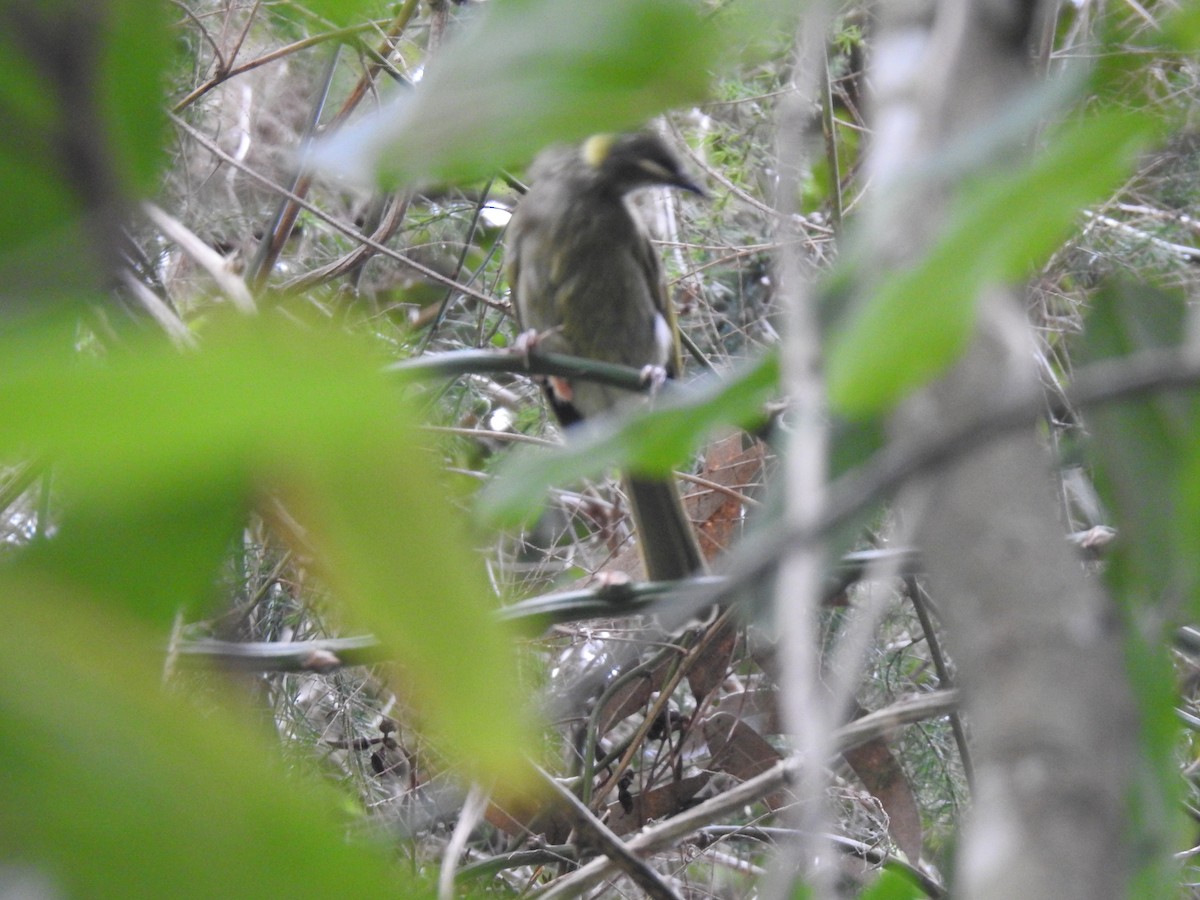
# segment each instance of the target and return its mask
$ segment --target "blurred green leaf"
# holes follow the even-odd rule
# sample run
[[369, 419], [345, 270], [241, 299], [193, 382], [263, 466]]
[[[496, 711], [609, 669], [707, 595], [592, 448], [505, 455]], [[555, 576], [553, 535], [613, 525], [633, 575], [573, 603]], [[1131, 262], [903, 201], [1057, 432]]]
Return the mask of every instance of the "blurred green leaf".
[[0, 343], [0, 456], [34, 455], [50, 461], [67, 507], [60, 535], [24, 556], [25, 568], [52, 575], [160, 623], [182, 605], [209, 593], [227, 543], [251, 494], [279, 493], [291, 506], [353, 622], [374, 632], [406, 666], [403, 686], [446, 751], [481, 774], [519, 778], [526, 728], [507, 634], [490, 621], [491, 594], [459, 520], [447, 506], [435, 464], [414, 440], [414, 422], [370, 354], [349, 337], [262, 320], [213, 321], [202, 352], [180, 354], [160, 342], [135, 344], [100, 361], [68, 356], [32, 336]]
[[[305, 19], [311, 14], [315, 14], [339, 26], [358, 24], [373, 15], [385, 16], [389, 8], [400, 5], [387, 3], [382, 0], [306, 0], [303, 7]], [[299, 19], [301, 14], [298, 10], [288, 8], [293, 4], [281, 4], [278, 9], [283, 15]]]
[[721, 32], [722, 57], [709, 64], [714, 68], [719, 62], [734, 63], [743, 66], [751, 66], [783, 57], [792, 52], [799, 20], [806, 6], [789, 0], [738, 0], [738, 2], [719, 4], [713, 13], [713, 22]]
[[497, 167], [523, 163], [549, 142], [579, 138], [595, 132], [631, 128], [668, 108], [702, 99], [707, 94], [710, 66], [720, 47], [718, 31], [699, 17], [695, 5], [684, 0], [612, 0], [603, 4], [586, 0], [493, 0], [474, 23], [440, 51], [415, 91], [320, 143], [314, 151], [314, 162], [326, 171], [359, 181], [470, 180], [492, 174]]
[[0, 695], [0, 843], [4, 863], [31, 867], [50, 884], [51, 895], [96, 898], [162, 897], [183, 898], [241, 897], [426, 896], [431, 893], [380, 854], [346, 840], [336, 791], [284, 773], [250, 721], [228, 708], [200, 712], [161, 688], [162, 639], [131, 618], [107, 609], [77, 588], [51, 579], [16, 578], [0, 574], [6, 617], [6, 650], [0, 657], [0, 678], [15, 688]]
[[1175, 11], [1164, 22], [1161, 34], [1162, 39], [1169, 45], [1183, 52], [1194, 52], [1200, 49], [1200, 4], [1190, 3]]
[[1069, 229], [1081, 207], [1108, 194], [1153, 135], [1153, 122], [1148, 114], [1111, 110], [1065, 125], [1042, 152], [1020, 171], [981, 176], [964, 188], [938, 241], [920, 262], [883, 280], [867, 304], [834, 334], [829, 355], [828, 388], [832, 406], [849, 417], [861, 417], [884, 410], [952, 364], [964, 350], [973, 329], [978, 298], [988, 285], [1017, 281], [1054, 250]]
[[548, 486], [596, 476], [613, 467], [643, 475], [665, 475], [691, 457], [706, 434], [722, 425], [753, 427], [761, 423], [763, 406], [778, 390], [778, 356], [772, 353], [728, 379], [709, 379], [656, 406], [589, 421], [570, 430], [564, 447], [552, 449], [528, 448], [511, 454], [479, 496], [476, 510], [488, 521], [497, 525], [516, 525], [528, 520], [538, 513]]
[[126, 507], [76, 504], [65, 509], [56, 525], [54, 538], [32, 546], [21, 556], [23, 569], [48, 573], [65, 583], [76, 584], [90, 595], [103, 596], [108, 604], [156, 625], [165, 633], [176, 613], [185, 611], [196, 614], [216, 599], [219, 574], [248, 511], [247, 492], [232, 484], [215, 488], [211, 482], [197, 481], [195, 493], [174, 492], [152, 504], [133, 503]]
[[163, 76], [171, 47], [167, 6], [154, 0], [117, 0], [97, 5], [51, 0], [43, 3], [9, 4], [0, 13], [0, 107], [6, 114], [0, 144], [0, 280], [0, 296], [16, 298], [34, 307], [45, 295], [94, 285], [102, 268], [100, 245], [111, 237], [121, 205], [154, 187], [164, 158]]
[[[1044, 88], [1042, 100], [1008, 111], [1011, 121], [992, 123], [990, 135], [993, 141], [1011, 140], [1011, 134], [1027, 131], [1029, 112], [1042, 117], [1050, 111], [1045, 102], [1083, 86], [1101, 109], [1061, 125], [1043, 151], [1017, 172], [997, 172], [985, 140], [974, 148], [984, 175], [965, 185], [940, 238], [920, 262], [884, 280], [862, 308], [833, 335], [828, 376], [831, 406], [849, 416], [858, 417], [887, 410], [905, 395], [945, 370], [963, 352], [973, 330], [977, 300], [986, 286], [1020, 280], [1058, 247], [1080, 209], [1109, 195], [1143, 150], [1162, 132], [1167, 114], [1146, 101], [1160, 77], [1137, 53], [1112, 53], [1102, 56], [1084, 83], [1071, 80]], [[1167, 17], [1163, 33], [1151, 32], [1153, 42], [1166, 42], [1186, 51], [1197, 40], [1194, 8]], [[870, 247], [844, 253], [842, 269], [868, 264]], [[942, 162], [960, 167], [965, 159], [950, 157]], [[1142, 35], [1127, 41], [1150, 46]], [[831, 281], [844, 281], [845, 276], [835, 272]]]
[[[1090, 455], [1096, 464], [1097, 484], [1121, 534], [1121, 542], [1110, 561], [1108, 574], [1122, 596], [1138, 606], [1153, 604], [1173, 619], [1194, 618], [1200, 610], [1200, 563], [1194, 551], [1200, 544], [1200, 498], [1192, 488], [1200, 433], [1200, 402], [1192, 393], [1157, 394], [1142, 400], [1105, 406], [1088, 412]], [[1077, 360], [1085, 362], [1130, 355], [1141, 350], [1178, 345], [1184, 333], [1184, 298], [1142, 285], [1120, 284], [1107, 286], [1099, 292], [1088, 315], [1085, 336], [1077, 351]]]
[[[1126, 667], [1139, 712], [1139, 736], [1142, 750], [1128, 806], [1129, 812], [1127, 827], [1143, 847], [1166, 848], [1188, 846], [1194, 823], [1186, 811], [1186, 781], [1180, 778], [1178, 764], [1180, 725], [1176, 707], [1178, 700], [1177, 675], [1173, 662], [1155, 635], [1149, 640], [1134, 627], [1126, 630]], [[1127, 893], [1129, 897], [1169, 897], [1177, 894], [1179, 873], [1177, 861], [1167, 853], [1142, 853], [1132, 868], [1133, 878]], [[1130, 586], [1119, 576], [1107, 579], [1124, 605], [1136, 600], [1124, 591]]]
[[102, 147], [106, 146], [127, 199], [136, 199], [156, 188], [166, 156], [167, 120], [163, 106], [165, 83], [173, 37], [170, 30], [170, 5], [152, 0], [110, 0], [93, 8], [106, 11], [107, 16], [100, 26], [99, 34], [107, 38], [99, 43], [99, 82], [97, 86], [100, 120], [104, 126]]
[[890, 869], [884, 869], [874, 883], [861, 894], [860, 900], [913, 900], [926, 896], [925, 892], [918, 887], [910, 880]]
[[[1175, 711], [1177, 692], [1172, 665], [1161, 649], [1165, 629], [1180, 621], [1194, 621], [1200, 609], [1200, 571], [1195, 552], [1200, 543], [1200, 493], [1197, 488], [1200, 463], [1200, 400], [1192, 393], [1164, 394], [1088, 410], [1089, 448], [1097, 486], [1120, 536], [1106, 562], [1105, 580], [1128, 621], [1126, 649], [1130, 679], [1141, 713], [1140, 730], [1147, 768], [1135, 784], [1130, 826], [1142, 839], [1163, 846], [1173, 846], [1177, 835], [1168, 833], [1181, 823], [1183, 783], [1178, 776], [1176, 755], [1179, 727]], [[1184, 333], [1186, 309], [1183, 298], [1141, 284], [1109, 284], [1099, 291], [1087, 316], [1085, 336], [1074, 356], [1081, 363], [1131, 355], [1143, 350], [1179, 345]], [[1138, 870], [1139, 890], [1130, 896], [1162, 896], [1170, 893], [1178, 873], [1169, 862], [1156, 857]]]

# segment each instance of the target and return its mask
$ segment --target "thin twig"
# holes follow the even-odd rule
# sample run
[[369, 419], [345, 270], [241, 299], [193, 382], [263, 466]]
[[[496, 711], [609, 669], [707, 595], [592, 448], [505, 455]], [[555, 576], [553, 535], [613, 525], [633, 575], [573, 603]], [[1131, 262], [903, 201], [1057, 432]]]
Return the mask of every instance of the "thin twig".
[[[934, 668], [942, 688], [953, 688], [954, 681], [941, 649], [925, 592], [915, 577], [908, 575], [904, 579], [907, 592], [921, 626]], [[974, 789], [974, 775], [972, 759], [961, 717], [955, 710], [949, 715], [951, 730], [958, 750], [968, 788]]]
[[636, 856], [629, 847], [570, 791], [539, 766], [533, 766], [544, 782], [564, 804], [580, 837], [592, 842], [604, 855], [603, 860], [622, 871], [651, 897], [657, 900], [682, 900], [679, 896], [648, 863]]
[[171, 0], [171, 2], [181, 10], [186, 18], [192, 21], [212, 50], [216, 61], [215, 69], [218, 73], [223, 72], [227, 69], [228, 65], [218, 43], [198, 16], [192, 11], [188, 5], [180, 0]]
[[812, 232], [824, 238], [831, 238], [834, 233], [832, 229], [815, 223], [803, 215], [782, 213], [777, 209], [751, 195], [728, 179], [722, 172], [710, 165], [694, 151], [680, 133], [677, 127], [672, 123], [671, 128], [677, 139], [676, 146], [681, 147], [692, 162], [704, 171], [706, 176], [717, 182], [731, 195], [740, 201], [773, 220], [783, 219], [801, 227], [803, 234], [799, 240], [805, 245], [812, 245], [818, 239], [807, 233]]
[[472, 784], [444, 852], [438, 878], [438, 900], [452, 900], [456, 896], [455, 889], [458, 867], [458, 859], [463, 854], [473, 830], [483, 818], [489, 801], [488, 792], [477, 784]]
[[[494, 177], [489, 179], [483, 189], [477, 202], [456, 262], [453, 276], [456, 282], [460, 279], [469, 251], [473, 247], [479, 224], [495, 179]], [[448, 289], [438, 305], [434, 318], [426, 330], [417, 350], [418, 355], [423, 354], [433, 340], [443, 322], [457, 293], [452, 289]], [[473, 273], [471, 281], [477, 277]], [[491, 250], [495, 251], [495, 244]]]
[[228, 55], [228, 63], [231, 65], [235, 61], [241, 50], [261, 6], [262, 0], [253, 0], [253, 4], [247, 14], [246, 19], [240, 32], [234, 42], [233, 46]]
[[702, 488], [721, 494], [748, 507], [758, 508], [763, 505], [761, 501], [731, 487], [691, 473], [677, 472], [676, 475], [683, 480]]
[[[283, 198], [272, 223], [263, 235], [258, 249], [247, 268], [247, 281], [256, 291], [262, 289], [275, 266], [287, 240], [291, 235], [300, 210], [299, 206], [291, 199]], [[332, 85], [340, 52], [340, 46], [335, 46], [327, 63], [321, 86], [313, 102], [313, 108], [300, 143], [302, 155], [309, 150], [322, 118]], [[300, 169], [294, 176], [291, 193], [300, 197], [306, 196], [313, 182], [312, 173]]]
[[500, 311], [507, 311], [508, 307], [482, 292], [456, 282], [450, 278], [361, 233], [355, 226], [341, 222], [319, 207], [229, 155], [208, 137], [177, 116], [170, 115], [171, 121], [185, 133], [218, 159], [236, 168], [261, 185], [295, 202], [303, 209], [338, 232], [354, 240], [369, 246], [377, 252], [399, 262], [430, 280], [453, 288], [461, 293]]
[[187, 325], [171, 307], [148, 286], [144, 283], [129, 269], [123, 269], [118, 274], [119, 280], [126, 286], [133, 298], [139, 302], [147, 313], [158, 323], [177, 346], [191, 348], [197, 346], [196, 340]]
[[6, 474], [5, 480], [0, 485], [0, 513], [7, 514], [9, 509], [32, 485], [36, 480], [48, 470], [47, 462], [42, 459], [24, 461], [12, 466]]
[[1187, 262], [1200, 262], [1200, 248], [1170, 242], [1156, 236], [1147, 233], [1129, 224], [1105, 215], [1084, 211], [1085, 217], [1114, 230], [1119, 231], [1132, 237], [1173, 255]]
[[[378, 62], [367, 68], [326, 127], [326, 134], [333, 133], [347, 121], [379, 74], [388, 66], [386, 55], [392, 44], [408, 25], [416, 9], [416, 0], [408, 0], [397, 13], [387, 33], [384, 47], [374, 54]], [[282, 204], [273, 227], [263, 241], [261, 250], [255, 260], [250, 281], [257, 287], [263, 284], [292, 229], [301, 207], [294, 199], [286, 198]], [[307, 150], [316, 131], [333, 78], [338, 55], [336, 51], [332, 56], [323, 86], [302, 145]], [[407, 194], [399, 206], [393, 205], [392, 212], [396, 215], [388, 228], [382, 229], [372, 236], [373, 242], [381, 244], [388, 239], [408, 208]], [[297, 175], [292, 192], [299, 197], [306, 196], [313, 182], [312, 174], [305, 172]], [[370, 245], [360, 245], [360, 256], [365, 256]]]
[[368, 665], [386, 660], [390, 655], [372, 635], [354, 637], [294, 642], [236, 642], [205, 639], [175, 642], [173, 648], [178, 666], [198, 663], [207, 666], [216, 665], [229, 670], [261, 672], [326, 672], [343, 666]]
[[[918, 867], [889, 853], [883, 849], [836, 834], [829, 834], [826, 838], [840, 849], [855, 855], [872, 864], [900, 872], [913, 881], [933, 900], [939, 900], [947, 896], [946, 889]], [[792, 829], [758, 826], [714, 825], [700, 829], [701, 837], [722, 840], [730, 838], [741, 838], [772, 843], [785, 839], [793, 839], [797, 836]]]
[[[540, 633], [553, 626], [600, 618], [609, 619], [629, 617], [651, 612], [670, 615], [675, 607], [663, 607], [663, 601], [677, 596], [686, 584], [693, 592], [723, 586], [727, 580], [719, 576], [702, 576], [683, 582], [640, 582], [618, 583], [540, 595], [500, 608], [494, 615], [498, 621], [513, 623], [525, 633]], [[329, 654], [336, 656], [342, 665], [364, 665], [381, 661], [388, 655], [372, 635], [293, 642], [235, 642], [206, 639], [180, 642], [181, 663], [255, 671], [311, 671], [313, 659], [330, 663]], [[879, 551], [858, 551], [846, 554], [825, 584], [825, 596], [832, 597], [844, 591], [846, 584], [860, 578], [872, 563], [883, 555], [902, 560], [901, 573], [908, 574], [916, 571], [917, 561], [914, 551], [900, 549]]]
[[[330, 263], [296, 277], [279, 285], [277, 289], [283, 293], [299, 293], [331, 280], [363, 265], [373, 254], [373, 247], [366, 243], [362, 243], [346, 254]], [[370, 237], [371, 241], [381, 244], [389, 239], [399, 226], [407, 212], [412, 196], [411, 192], [405, 191], [394, 196], [386, 214], [374, 229]]]
[[164, 236], [178, 245], [181, 250], [209, 274], [220, 290], [241, 313], [255, 313], [254, 300], [245, 282], [228, 268], [227, 260], [179, 220], [152, 203], [144, 201], [142, 208], [145, 214]]
[[489, 440], [512, 443], [521, 443], [548, 448], [562, 446], [559, 442], [514, 431], [497, 431], [480, 428], [473, 428], [449, 426], [422, 425], [422, 430], [432, 433], [449, 435], [467, 438], [475, 440]]
[[276, 49], [239, 66], [225, 70], [220, 65], [214, 76], [188, 93], [171, 108], [171, 112], [180, 113], [203, 96], [226, 81], [257, 68], [298, 52], [329, 41], [353, 37], [363, 32], [378, 29], [378, 23], [368, 22], [308, 37]]
[[[715, 797], [701, 803], [641, 832], [624, 845], [632, 852], [647, 854], [669, 849], [693, 833], [776, 791], [789, 787], [798, 770], [798, 760], [791, 758]], [[897, 703], [856, 720], [836, 730], [832, 738], [833, 749], [838, 754], [872, 740], [892, 737], [902, 726], [947, 714], [958, 707], [960, 696], [957, 690], [940, 691]], [[535, 896], [540, 900], [561, 900], [580, 896], [609, 877], [615, 868], [606, 857], [592, 861]]]

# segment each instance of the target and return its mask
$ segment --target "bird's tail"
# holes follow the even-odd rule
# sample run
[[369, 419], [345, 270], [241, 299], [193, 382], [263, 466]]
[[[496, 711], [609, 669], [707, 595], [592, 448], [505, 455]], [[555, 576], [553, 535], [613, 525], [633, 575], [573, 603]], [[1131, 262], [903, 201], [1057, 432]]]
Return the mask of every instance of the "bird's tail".
[[637, 532], [641, 554], [647, 577], [650, 581], [665, 581], [682, 579], [704, 571], [705, 563], [692, 525], [686, 514], [678, 488], [674, 480], [650, 479], [628, 476], [624, 480]]

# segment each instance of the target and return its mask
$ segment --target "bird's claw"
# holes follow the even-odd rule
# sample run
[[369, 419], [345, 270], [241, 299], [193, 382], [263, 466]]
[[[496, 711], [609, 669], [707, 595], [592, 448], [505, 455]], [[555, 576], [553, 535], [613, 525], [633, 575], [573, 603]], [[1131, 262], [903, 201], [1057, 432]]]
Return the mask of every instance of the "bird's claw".
[[609, 599], [625, 595], [632, 582], [631, 578], [627, 573], [617, 570], [605, 570], [594, 574], [594, 582], [598, 593], [611, 595]]
[[655, 365], [646, 365], [641, 369], [640, 376], [641, 383], [646, 386], [652, 395], [657, 393], [667, 381], [668, 376], [667, 371], [663, 366]]
[[536, 348], [541, 336], [537, 330], [532, 328], [521, 332], [517, 336], [513, 344], [513, 351], [519, 354], [522, 358], [526, 367], [530, 366], [530, 355]]

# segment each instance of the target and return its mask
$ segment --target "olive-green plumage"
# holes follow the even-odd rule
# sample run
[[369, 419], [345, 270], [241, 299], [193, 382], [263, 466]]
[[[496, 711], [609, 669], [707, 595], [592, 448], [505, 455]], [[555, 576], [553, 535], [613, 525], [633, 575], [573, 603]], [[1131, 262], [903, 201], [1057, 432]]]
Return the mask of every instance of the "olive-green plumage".
[[[654, 134], [598, 135], [576, 147], [554, 147], [541, 154], [530, 169], [531, 188], [519, 204], [509, 226], [507, 257], [508, 273], [520, 326], [538, 333], [538, 346], [545, 350], [642, 368], [657, 367], [674, 377], [680, 369], [679, 343], [673, 312], [666, 295], [661, 263], [640, 220], [629, 208], [626, 197], [638, 189], [662, 184], [700, 193], [700, 189], [685, 175], [671, 151]], [[703, 560], [674, 482], [629, 476], [625, 479], [648, 578], [673, 581], [703, 569]], [[587, 381], [552, 378], [546, 390], [553, 408], [564, 426], [608, 410], [629, 396], [616, 388]]]

